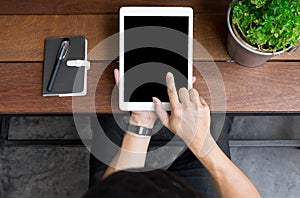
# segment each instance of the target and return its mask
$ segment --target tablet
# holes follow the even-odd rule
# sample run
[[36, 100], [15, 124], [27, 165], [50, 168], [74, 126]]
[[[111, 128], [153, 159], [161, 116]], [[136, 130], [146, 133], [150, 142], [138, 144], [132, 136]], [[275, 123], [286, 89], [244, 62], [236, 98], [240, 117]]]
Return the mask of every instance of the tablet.
[[182, 87], [186, 87], [188, 89], [192, 88], [192, 83], [193, 29], [193, 12], [192, 8], [186, 7], [122, 7], [120, 10], [120, 34], [119, 69], [120, 73], [119, 90], [119, 106], [122, 111], [154, 111], [154, 104], [151, 97], [156, 97], [161, 100], [165, 109], [170, 111], [170, 106], [165, 79], [168, 71], [173, 73], [177, 90]]

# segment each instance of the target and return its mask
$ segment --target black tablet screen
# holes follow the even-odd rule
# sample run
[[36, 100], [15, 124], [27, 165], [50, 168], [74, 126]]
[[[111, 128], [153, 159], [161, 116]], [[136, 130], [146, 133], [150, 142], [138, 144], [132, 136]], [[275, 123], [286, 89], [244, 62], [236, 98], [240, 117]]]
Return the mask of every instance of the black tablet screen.
[[125, 31], [124, 36], [124, 98], [125, 102], [152, 102], [152, 96], [158, 97], [163, 102], [169, 102], [167, 91], [165, 84], [165, 77], [167, 72], [169, 71], [173, 73], [175, 78], [175, 83], [178, 90], [181, 87], [188, 87], [188, 36], [189, 18], [185, 16], [125, 16], [124, 21], [124, 30], [133, 30], [132, 28], [142, 29], [142, 34], [131, 33], [131, 31]]

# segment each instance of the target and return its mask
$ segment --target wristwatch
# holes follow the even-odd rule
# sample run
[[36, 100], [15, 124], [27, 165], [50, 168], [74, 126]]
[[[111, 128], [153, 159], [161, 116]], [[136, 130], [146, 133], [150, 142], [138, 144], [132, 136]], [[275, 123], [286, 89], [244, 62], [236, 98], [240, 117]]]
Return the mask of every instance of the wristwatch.
[[134, 133], [138, 135], [151, 136], [152, 132], [152, 129], [141, 126], [139, 126], [131, 124], [128, 122], [126, 129], [126, 131]]

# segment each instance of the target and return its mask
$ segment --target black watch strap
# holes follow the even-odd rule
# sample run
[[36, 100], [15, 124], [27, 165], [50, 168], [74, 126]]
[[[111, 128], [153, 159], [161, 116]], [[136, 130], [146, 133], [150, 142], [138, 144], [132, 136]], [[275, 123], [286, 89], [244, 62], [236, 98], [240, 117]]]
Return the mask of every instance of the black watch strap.
[[152, 132], [152, 129], [141, 126], [133, 125], [129, 123], [128, 122], [126, 129], [126, 131], [135, 133], [135, 134], [147, 136], [151, 136]]

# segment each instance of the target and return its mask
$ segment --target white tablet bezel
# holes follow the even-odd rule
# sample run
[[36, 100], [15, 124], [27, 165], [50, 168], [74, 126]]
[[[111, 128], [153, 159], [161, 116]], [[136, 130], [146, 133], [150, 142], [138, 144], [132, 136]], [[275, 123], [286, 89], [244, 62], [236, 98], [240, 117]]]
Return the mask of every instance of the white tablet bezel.
[[[189, 35], [188, 46], [188, 89], [192, 89], [192, 79], [193, 57], [193, 9], [189, 7], [122, 7], [120, 10], [120, 18], [119, 25], [120, 23], [119, 52], [119, 69], [120, 73], [119, 90], [119, 108], [123, 111], [154, 111], [154, 102], [125, 102], [124, 99], [124, 77], [123, 79], [124, 73], [124, 17], [127, 16], [185, 16], [189, 18], [188, 37]], [[171, 110], [169, 102], [163, 102], [163, 105], [166, 110]]]

